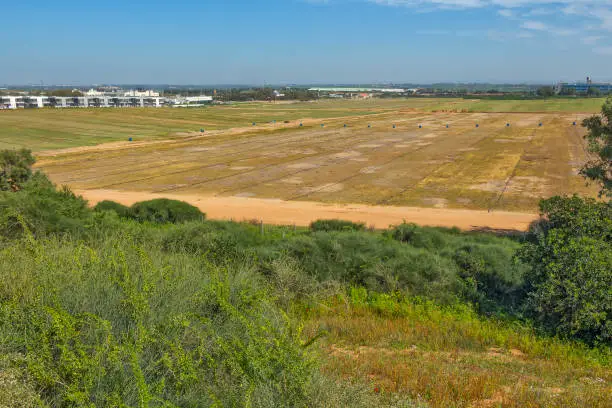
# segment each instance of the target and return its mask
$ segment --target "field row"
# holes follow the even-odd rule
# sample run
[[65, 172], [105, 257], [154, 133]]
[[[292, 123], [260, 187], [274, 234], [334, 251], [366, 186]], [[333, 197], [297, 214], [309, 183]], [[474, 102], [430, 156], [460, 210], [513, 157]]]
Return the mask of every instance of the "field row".
[[176, 194], [277, 198], [287, 200], [486, 209], [535, 210], [539, 198], [561, 193], [578, 192], [592, 193], [576, 173], [586, 157], [582, 127], [571, 125], [578, 117], [573, 114], [548, 114], [420, 113], [385, 113], [353, 119], [347, 128], [342, 127], [343, 119], [333, 119], [327, 127], [245, 129], [243, 133], [217, 132], [160, 143], [152, 143], [114, 149], [86, 150], [43, 159], [41, 166], [58, 184], [67, 184], [78, 190], [106, 189]]
[[[487, 100], [410, 98], [404, 99], [354, 101], [329, 101], [290, 103], [245, 103], [196, 109], [146, 108], [48, 109], [31, 109], [0, 112], [0, 149], [26, 147], [37, 151], [80, 146], [87, 146], [116, 141], [127, 141], [130, 137], [136, 140], [158, 140], [172, 138], [180, 138], [204, 129], [208, 131], [249, 127], [254, 122], [259, 125], [276, 121], [278, 127], [285, 126], [286, 121], [291, 123], [287, 126], [295, 127], [301, 120], [306, 125], [319, 125], [322, 121], [339, 124], [359, 121], [369, 117], [372, 121], [379, 115], [398, 117], [408, 113], [457, 112], [504, 112], [508, 113], [541, 112], [596, 113], [603, 103], [603, 99], [563, 99], [512, 101], [495, 101]], [[568, 121], [577, 119], [568, 114]]]

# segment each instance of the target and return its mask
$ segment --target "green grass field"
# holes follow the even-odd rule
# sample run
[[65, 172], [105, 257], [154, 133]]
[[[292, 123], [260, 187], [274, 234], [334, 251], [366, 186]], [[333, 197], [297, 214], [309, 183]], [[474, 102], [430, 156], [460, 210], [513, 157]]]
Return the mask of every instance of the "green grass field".
[[210, 130], [250, 126], [252, 122], [265, 123], [275, 120], [280, 123], [286, 120], [343, 118], [347, 120], [365, 115], [399, 112], [419, 111], [423, 112], [444, 111], [473, 112], [559, 112], [596, 113], [603, 103], [602, 99], [553, 99], [547, 100], [507, 101], [453, 99], [414, 98], [402, 99], [351, 101], [340, 101], [326, 100], [318, 102], [292, 103], [242, 103], [229, 106], [217, 106], [205, 108], [176, 109], [166, 108], [160, 109], [140, 108], [118, 109], [57, 109], [0, 111], [0, 148], [26, 147], [36, 151], [79, 146], [86, 146], [115, 141], [123, 141], [131, 137], [137, 140], [160, 139], [178, 137], [181, 133], [198, 131], [202, 128]]

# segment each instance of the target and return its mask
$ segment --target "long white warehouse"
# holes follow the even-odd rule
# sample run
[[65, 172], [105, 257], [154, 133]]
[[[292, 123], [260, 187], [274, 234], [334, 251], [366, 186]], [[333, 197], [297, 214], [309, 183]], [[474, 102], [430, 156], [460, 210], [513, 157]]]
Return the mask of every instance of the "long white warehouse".
[[183, 105], [193, 103], [201, 104], [205, 102], [212, 102], [212, 97], [208, 96], [192, 97], [185, 99], [176, 100], [163, 97], [147, 96], [90, 96], [68, 97], [42, 96], [0, 96], [0, 109], [37, 108], [44, 108], [49, 107], [62, 108], [81, 107], [85, 108], [98, 107], [161, 107], [165, 105], [173, 105], [179, 103]]

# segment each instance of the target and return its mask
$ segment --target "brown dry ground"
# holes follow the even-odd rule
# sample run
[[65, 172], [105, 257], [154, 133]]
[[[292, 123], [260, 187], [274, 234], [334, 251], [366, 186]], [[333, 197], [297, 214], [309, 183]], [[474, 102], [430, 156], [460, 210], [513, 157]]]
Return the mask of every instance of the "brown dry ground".
[[[594, 194], [594, 188], [586, 188], [577, 171], [586, 158], [582, 127], [571, 124], [587, 115], [570, 113], [472, 113], [409, 111], [395, 110], [365, 116], [353, 113], [343, 117], [324, 120], [310, 119], [213, 131], [202, 134], [193, 132], [168, 140], [144, 141], [132, 144], [125, 142], [42, 152], [38, 164], [57, 184], [66, 184], [92, 198], [96, 195], [92, 190], [109, 190], [141, 193], [144, 200], [150, 193], [189, 197], [207, 197], [207, 202], [224, 197], [278, 199], [288, 202], [317, 202], [331, 204], [357, 203], [374, 206], [424, 207], [481, 210], [466, 217], [483, 217], [481, 222], [464, 221], [461, 215], [451, 220], [429, 222], [440, 215], [425, 216], [424, 223], [452, 225], [482, 225], [491, 210], [501, 220], [504, 211], [536, 213], [539, 199], [558, 194], [573, 193]], [[286, 222], [286, 216], [274, 217], [280, 205], [258, 216], [271, 223]], [[355, 218], [348, 206], [343, 206], [337, 217]], [[377, 225], [387, 223], [387, 218], [366, 220]], [[403, 211], [389, 209], [395, 222]], [[312, 216], [292, 216], [298, 224]], [[235, 212], [217, 213], [224, 218], [235, 217]], [[524, 217], [515, 226], [523, 227], [526, 221]], [[419, 219], [406, 212], [406, 220]], [[495, 225], [515, 224], [513, 219]], [[204, 209], [211, 214], [217, 214], [216, 209]], [[251, 206], [253, 202], [233, 200]], [[285, 202], [282, 208], [294, 208]]]
[[392, 401], [397, 396], [408, 396], [418, 404], [410, 405], [436, 408], [459, 407], [472, 408], [499, 407], [510, 408], [543, 407], [576, 408], [590, 407], [609, 408], [612, 395], [612, 374], [603, 349], [598, 351], [579, 344], [539, 335], [533, 330], [506, 322], [431, 304], [415, 304], [399, 306], [389, 298], [377, 300], [376, 307], [365, 307], [339, 295], [330, 300], [311, 305], [306, 311], [304, 333], [306, 339], [319, 338], [315, 345], [323, 363], [321, 369], [328, 376], [346, 381], [365, 381], [372, 391]]
[[382, 229], [405, 222], [417, 223], [421, 225], [449, 227], [455, 226], [465, 230], [493, 229], [498, 230], [525, 230], [536, 219], [535, 214], [511, 212], [489, 212], [481, 210], [446, 209], [386, 206], [373, 206], [358, 204], [328, 204], [315, 202], [297, 201], [292, 202], [275, 199], [262, 199], [243, 197], [220, 197], [196, 195], [164, 194], [109, 190], [77, 190], [76, 193], [81, 195], [94, 204], [104, 200], [112, 200], [129, 206], [136, 202], [163, 197], [187, 202], [198, 207], [211, 218], [240, 221], [245, 220], [261, 220], [267, 224], [307, 226], [316, 219], [332, 219], [339, 218], [364, 223], [369, 226]]

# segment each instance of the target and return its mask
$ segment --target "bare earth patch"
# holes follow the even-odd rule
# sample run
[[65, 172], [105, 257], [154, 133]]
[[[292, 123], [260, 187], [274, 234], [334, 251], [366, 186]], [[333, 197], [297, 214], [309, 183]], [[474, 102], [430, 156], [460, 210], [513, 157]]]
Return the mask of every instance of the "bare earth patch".
[[377, 172], [380, 168], [380, 166], [368, 166], [370, 167], [365, 167], [360, 170], [360, 173], [365, 174], [372, 174]]
[[104, 200], [112, 200], [129, 206], [136, 202], [159, 198], [166, 198], [185, 201], [201, 209], [209, 218], [225, 220], [262, 219], [266, 224], [307, 226], [317, 219], [341, 218], [355, 222], [363, 222], [378, 228], [387, 228], [391, 225], [397, 225], [405, 221], [428, 226], [457, 227], [466, 230], [488, 228], [526, 231], [531, 223], [538, 218], [537, 214], [499, 211], [449, 209], [384, 206], [372, 206], [360, 204], [329, 204], [307, 201], [285, 201], [277, 199], [252, 198], [255, 193], [243, 192], [231, 197], [225, 196], [218, 197], [207, 195], [171, 194], [162, 194], [128, 191], [106, 190], [75, 190], [75, 193], [81, 195], [93, 205]]
[[443, 198], [423, 198], [423, 202], [427, 205], [433, 206], [435, 208], [444, 208], [448, 205], [448, 200]]
[[319, 167], [319, 166], [313, 163], [308, 163], [304, 162], [306, 163], [298, 163], [285, 166], [290, 169], [311, 169]]
[[337, 154], [332, 154], [331, 157], [335, 159], [352, 158], [357, 157], [362, 155], [362, 153], [361, 152], [353, 151], [344, 151], [346, 152], [335, 153]]

